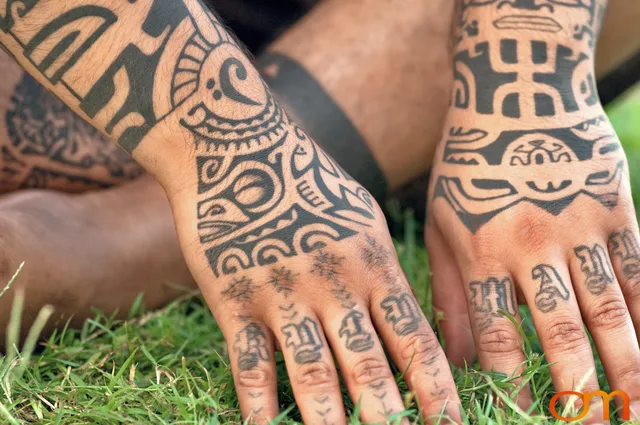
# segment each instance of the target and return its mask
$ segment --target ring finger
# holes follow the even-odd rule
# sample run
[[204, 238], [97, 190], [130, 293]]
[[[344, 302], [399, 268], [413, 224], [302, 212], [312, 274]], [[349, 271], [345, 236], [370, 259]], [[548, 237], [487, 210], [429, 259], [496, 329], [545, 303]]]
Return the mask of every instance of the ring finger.
[[361, 420], [367, 422], [386, 423], [390, 415], [404, 410], [404, 405], [383, 349], [377, 336], [366, 309], [363, 305], [357, 304], [353, 308], [349, 309], [342, 308], [326, 310], [322, 318], [327, 330], [327, 334], [336, 355], [344, 379], [353, 401], [361, 404]]
[[[571, 282], [568, 267], [552, 265], [557, 263], [548, 262], [535, 265], [532, 269], [523, 271], [516, 276], [522, 287], [529, 306], [535, 326], [547, 360], [550, 364], [550, 370], [556, 391], [599, 391], [592, 350], [584, 328], [579, 308]], [[588, 420], [594, 420], [601, 424], [603, 413], [602, 405], [593, 403], [590, 408], [589, 415], [584, 423], [595, 423]], [[581, 407], [581, 400], [575, 403], [576, 408]], [[563, 399], [563, 404], [568, 401]]]
[[574, 256], [571, 262], [571, 271], [575, 284], [575, 291], [587, 326], [592, 335], [606, 372], [612, 389], [625, 391], [632, 399], [638, 402], [638, 387], [640, 387], [640, 351], [636, 338], [635, 330], [620, 287], [614, 273], [605, 244], [596, 244], [590, 245], [582, 245], [574, 248]]

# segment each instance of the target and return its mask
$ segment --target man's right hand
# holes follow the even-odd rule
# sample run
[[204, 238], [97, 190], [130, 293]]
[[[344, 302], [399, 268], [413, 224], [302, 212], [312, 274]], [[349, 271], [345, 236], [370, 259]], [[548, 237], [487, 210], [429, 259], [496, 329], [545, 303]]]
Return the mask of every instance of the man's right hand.
[[183, 252], [190, 268], [229, 343], [235, 382], [244, 416], [262, 423], [278, 415], [274, 350], [276, 340], [283, 351], [298, 404], [306, 423], [346, 423], [331, 346], [355, 404], [361, 402], [361, 416], [364, 421], [383, 421], [387, 415], [405, 409], [378, 337], [378, 333], [417, 397], [426, 417], [445, 411], [459, 421], [459, 403], [448, 364], [401, 271], [381, 211], [367, 191], [347, 175], [297, 127], [275, 101], [246, 56], [211, 13], [196, 0], [118, 3], [98, 0], [80, 5], [45, 0], [28, 2], [1, 21], [0, 43], [24, 66], [80, 114], [117, 141], [163, 185], [171, 203]]

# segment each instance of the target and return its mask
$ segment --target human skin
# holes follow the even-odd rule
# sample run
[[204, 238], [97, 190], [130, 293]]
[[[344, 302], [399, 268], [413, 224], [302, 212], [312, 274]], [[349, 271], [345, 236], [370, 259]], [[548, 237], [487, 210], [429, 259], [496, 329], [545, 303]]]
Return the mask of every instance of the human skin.
[[[515, 327], [501, 312], [506, 312], [520, 321], [516, 297], [519, 292], [528, 304], [558, 392], [574, 389], [581, 382], [584, 392], [598, 389], [593, 357], [583, 320], [593, 337], [612, 388], [627, 391], [632, 401], [632, 410], [640, 414], [640, 357], [635, 328], [639, 320], [638, 287], [638, 228], [630, 190], [627, 161], [618, 140], [598, 100], [594, 80], [594, 46], [606, 3], [602, 1], [470, 1], [464, 1], [454, 59], [455, 80], [451, 106], [436, 154], [429, 193], [430, 205], [426, 237], [433, 274], [434, 303], [443, 313], [442, 327], [450, 359], [459, 362], [470, 350], [462, 329], [470, 327], [481, 366], [511, 375], [523, 371], [522, 340]], [[591, 407], [589, 423], [602, 422], [602, 407]]]
[[232, 368], [243, 415], [263, 424], [277, 415], [274, 339], [283, 349], [296, 398], [306, 422], [346, 423], [337, 378], [329, 346], [330, 341], [353, 399], [369, 406], [362, 419], [375, 422], [404, 407], [377, 335], [381, 337], [399, 368], [407, 370], [406, 377], [428, 415], [446, 408], [454, 418], [459, 418], [456, 390], [443, 354], [400, 269], [382, 215], [375, 201], [308, 137], [278, 105], [249, 61], [213, 16], [196, 1], [114, 5], [104, 0], [66, 10], [63, 3], [50, 1], [31, 2], [5, 22], [0, 42], [23, 66], [77, 112], [127, 150], [162, 185], [172, 207], [179, 238], [187, 264], [229, 342]]

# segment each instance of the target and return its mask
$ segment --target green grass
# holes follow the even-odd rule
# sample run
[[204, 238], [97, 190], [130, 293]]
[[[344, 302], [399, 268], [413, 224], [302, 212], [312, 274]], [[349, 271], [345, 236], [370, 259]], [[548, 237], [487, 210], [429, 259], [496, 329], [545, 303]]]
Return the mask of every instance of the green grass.
[[[37, 334], [50, 311], [44, 309], [29, 338], [22, 342], [20, 353], [10, 347], [18, 347], [17, 336], [22, 299], [17, 296], [6, 356], [0, 358], [0, 423], [15, 424], [209, 424], [241, 422], [223, 336], [200, 296], [187, 293], [184, 298], [159, 311], [145, 312], [140, 301], [132, 310], [128, 320], [116, 320], [98, 313], [79, 330], [64, 329], [56, 333], [32, 354]], [[524, 375], [537, 402], [531, 413], [518, 411], [508, 394], [513, 385], [507, 376], [481, 371], [470, 366], [467, 370], [455, 369], [454, 374], [463, 404], [466, 424], [553, 424], [548, 413], [548, 403], [553, 393], [552, 382], [527, 311], [523, 309], [527, 356], [527, 366]], [[404, 235], [396, 235], [399, 257], [428, 316], [431, 314], [428, 264], [426, 253], [420, 243], [418, 224], [407, 214]], [[640, 163], [640, 96], [635, 95], [623, 103], [614, 106], [608, 111], [628, 152], [636, 194], [640, 194], [640, 173], [635, 172], [635, 165]], [[289, 384], [283, 360], [279, 354], [278, 363], [280, 403], [283, 411], [291, 408], [282, 423], [297, 424], [301, 420]], [[407, 411], [412, 421], [421, 422], [407, 392]], [[608, 388], [605, 377], [598, 360], [598, 375], [603, 387]], [[353, 405], [347, 402], [348, 411], [353, 412]], [[401, 389], [406, 392], [406, 386], [400, 381]], [[351, 417], [353, 425], [359, 421]]]

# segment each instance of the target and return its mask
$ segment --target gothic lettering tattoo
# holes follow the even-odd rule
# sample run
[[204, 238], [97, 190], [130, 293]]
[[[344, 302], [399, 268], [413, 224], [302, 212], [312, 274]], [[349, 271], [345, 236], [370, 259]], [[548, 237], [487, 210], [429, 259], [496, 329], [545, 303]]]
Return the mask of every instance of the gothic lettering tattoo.
[[396, 334], [400, 336], [405, 336], [417, 331], [422, 321], [422, 316], [419, 305], [413, 296], [407, 293], [404, 293], [398, 296], [391, 295], [384, 299], [380, 304], [381, 308], [385, 310], [385, 321], [391, 324]]
[[502, 310], [513, 316], [517, 315], [517, 305], [515, 296], [513, 283], [509, 277], [501, 278], [490, 277], [485, 281], [475, 281], [470, 283], [471, 299], [471, 305], [473, 309], [475, 322], [482, 333], [488, 330], [493, 323], [494, 319], [502, 316], [498, 310]]
[[31, 1], [26, 7], [11, 9], [11, 19], [5, 18], [3, 44], [15, 53], [20, 53], [67, 99], [122, 146], [130, 152], [142, 143], [166, 142], [167, 133], [194, 149], [193, 175], [197, 178], [197, 232], [215, 277], [228, 275], [259, 266], [272, 265], [281, 259], [315, 251], [330, 243], [352, 237], [371, 224], [376, 211], [372, 196], [313, 143], [287, 116], [277, 103], [257, 71], [224, 28], [198, 0], [157, 0], [145, 2], [125, 2], [115, 7], [105, 7], [102, 2], [89, 0], [57, 12], [46, 2]]
[[597, 295], [602, 294], [608, 285], [615, 282], [615, 278], [613, 270], [609, 260], [607, 251], [599, 244], [595, 244], [592, 248], [584, 245], [574, 248], [575, 256], [581, 261], [581, 269], [586, 278], [586, 287], [592, 294]]
[[[554, 215], [558, 215], [580, 195], [591, 197], [610, 209], [617, 205], [620, 185], [623, 177], [624, 160], [620, 154], [620, 146], [604, 116], [599, 116], [568, 128], [505, 131], [495, 134], [479, 129], [452, 128], [444, 145], [442, 173], [436, 180], [435, 197], [445, 198], [463, 223], [474, 232], [500, 213], [522, 202], [529, 202]], [[461, 167], [483, 169], [483, 178], [477, 178], [469, 172], [460, 173]]]
[[318, 361], [322, 358], [321, 350], [324, 346], [317, 322], [308, 317], [304, 317], [299, 323], [290, 323], [281, 328], [281, 330], [285, 337], [285, 347], [291, 347], [294, 351], [294, 356], [296, 363], [301, 364], [313, 363]]
[[8, 143], [2, 146], [2, 165], [0, 169], [0, 191], [4, 182], [12, 187], [27, 188], [61, 188], [71, 191], [81, 191], [92, 188], [104, 188], [123, 181], [135, 179], [142, 174], [142, 169], [123, 151], [107, 139], [98, 131], [79, 117], [58, 99], [26, 73], [15, 87], [8, 110], [5, 115]]
[[556, 269], [549, 265], [543, 264], [535, 267], [532, 271], [532, 279], [539, 281], [540, 286], [535, 298], [535, 303], [537, 307], [541, 312], [546, 313], [553, 311], [557, 306], [560, 299], [568, 301], [570, 297], [570, 293]]
[[371, 350], [374, 345], [372, 334], [364, 329], [364, 323], [365, 315], [356, 310], [350, 310], [342, 321], [339, 331], [339, 338], [345, 338], [345, 346], [350, 350], [354, 352], [363, 352]]
[[238, 364], [239, 370], [244, 371], [254, 369], [260, 361], [270, 361], [270, 356], [269, 351], [266, 345], [266, 338], [264, 333], [259, 325], [255, 323], [251, 323], [246, 326], [237, 334], [233, 349], [238, 357]]
[[614, 233], [610, 236], [609, 243], [611, 251], [615, 257], [618, 257], [622, 263], [622, 269], [624, 274], [627, 279], [640, 279], [640, 244], [638, 240], [636, 232], [629, 229], [626, 229], [621, 232]]

